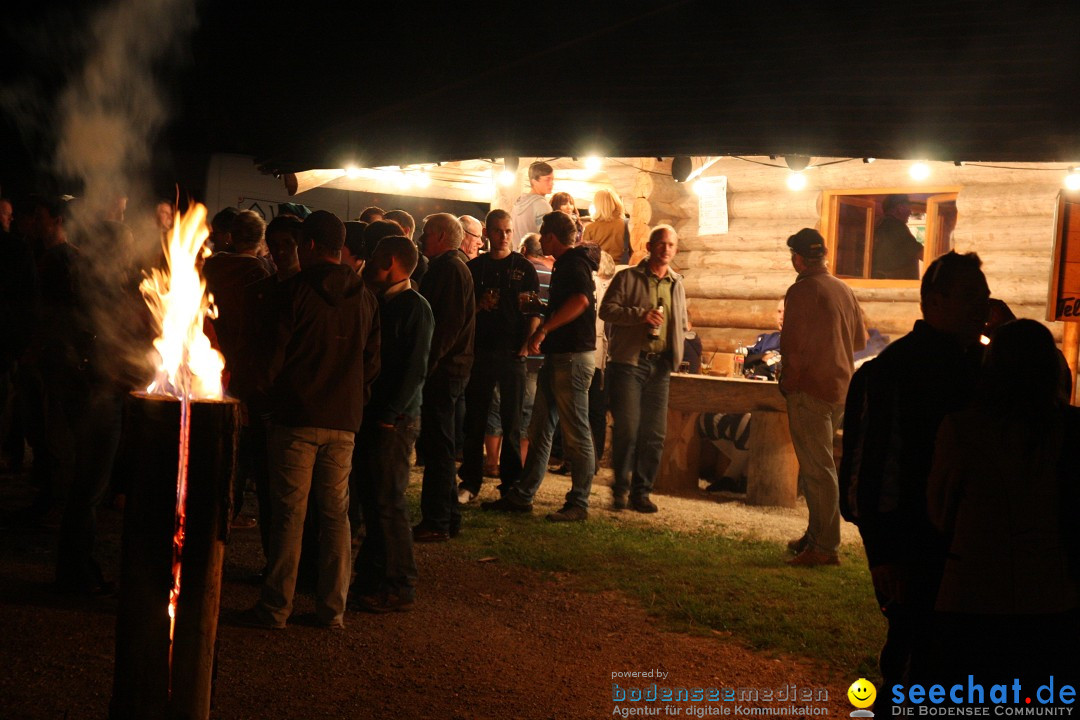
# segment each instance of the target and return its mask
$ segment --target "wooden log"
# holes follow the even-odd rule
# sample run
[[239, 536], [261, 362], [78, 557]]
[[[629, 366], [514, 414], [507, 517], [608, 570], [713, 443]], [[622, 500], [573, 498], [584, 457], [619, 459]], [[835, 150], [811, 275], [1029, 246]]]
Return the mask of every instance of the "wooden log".
[[793, 270], [786, 272], [763, 272], [748, 274], [743, 272], [709, 269], [685, 268], [679, 262], [677, 255], [675, 261], [676, 268], [684, 275], [684, 286], [688, 297], [717, 298], [741, 297], [748, 298], [775, 298], [782, 297], [790, 285], [794, 282], [796, 275]]
[[728, 195], [729, 218], [755, 218], [786, 219], [790, 221], [792, 228], [787, 234], [791, 234], [803, 227], [815, 227], [819, 220], [820, 212], [820, 193], [812, 192], [793, 193], [789, 191], [779, 192], [733, 193]]
[[686, 412], [669, 408], [667, 419], [667, 431], [661, 460], [661, 464], [654, 482], [653, 492], [661, 495], [692, 496], [700, 493], [698, 482], [701, 447], [701, 440], [698, 436], [696, 429], [697, 412]]
[[[692, 195], [687, 186], [676, 182], [670, 175], [663, 175], [650, 172], [639, 172], [635, 181], [632, 193], [633, 197], [646, 197], [652, 202], [656, 202], [676, 205], [686, 203], [692, 199]], [[693, 205], [696, 207], [696, 200]]]
[[786, 413], [786, 401], [780, 393], [777, 383], [742, 379], [695, 375], [673, 374], [670, 379], [669, 394], [669, 408], [686, 412], [717, 411], [736, 413], [763, 411]]
[[1052, 184], [1018, 184], [1008, 183], [977, 185], [963, 188], [958, 195], [956, 203], [959, 218], [970, 217], [1000, 217], [1031, 216], [1054, 217], [1060, 185], [1056, 182]]
[[719, 235], [697, 235], [698, 224], [696, 215], [675, 226], [680, 237], [679, 251], [696, 250], [720, 250], [737, 248], [748, 251], [787, 250], [786, 239], [791, 233], [788, 229], [791, 224], [783, 220], [755, 218], [731, 218], [728, 233]]
[[747, 273], [772, 272], [781, 272], [792, 268], [790, 252], [786, 250], [751, 252], [733, 250], [724, 252], [704, 251], [692, 251], [680, 253], [676, 256], [680, 267]]
[[1055, 233], [1053, 213], [1046, 215], [1038, 215], [967, 217], [960, 215], [953, 236], [954, 248], [959, 252], [977, 252], [981, 254], [1002, 251], [1029, 251], [1042, 252], [1049, 255], [1052, 249]]
[[186, 523], [181, 559], [182, 575], [170, 660], [170, 592], [173, 581], [173, 536], [176, 526], [177, 468], [179, 463], [180, 403], [174, 399], [133, 394], [128, 403], [124, 432], [130, 435], [136, 483], [130, 488], [125, 506], [120, 595], [118, 604], [113, 694], [110, 706], [110, 720], [151, 718], [209, 718], [224, 545], [231, 517], [239, 411], [237, 401], [196, 401], [191, 406]]
[[[776, 320], [776, 307], [779, 299], [750, 299], [733, 298], [729, 299], [692, 299], [688, 301], [688, 310], [694, 326], [710, 327], [749, 328], [767, 327]], [[859, 303], [871, 327], [905, 328], [910, 329], [912, 323], [921, 315], [918, 302], [879, 302], [872, 301]]]
[[748, 480], [746, 501], [747, 505], [791, 508], [796, 506], [799, 466], [792, 443], [786, 414], [774, 412], [756, 412], [751, 417], [749, 431], [749, 453], [747, 473]]

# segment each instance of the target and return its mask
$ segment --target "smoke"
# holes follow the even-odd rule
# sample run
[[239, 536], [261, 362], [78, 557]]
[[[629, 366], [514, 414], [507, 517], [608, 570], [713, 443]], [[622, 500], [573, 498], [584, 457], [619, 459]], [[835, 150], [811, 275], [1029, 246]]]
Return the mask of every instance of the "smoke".
[[151, 147], [168, 116], [161, 79], [194, 28], [196, 15], [192, 0], [115, 0], [101, 7], [86, 27], [88, 42], [84, 62], [57, 99], [58, 132], [54, 162], [56, 170], [63, 176], [77, 178], [83, 183], [81, 215], [92, 214], [98, 218], [112, 210], [118, 197], [127, 196], [133, 210], [140, 211], [140, 217], [152, 217]]
[[[135, 289], [140, 273], [160, 255], [161, 235], [155, 223], [152, 149], [169, 116], [167, 82], [175, 83], [196, 19], [195, 0], [109, 0], [94, 5], [51, 11], [44, 2], [43, 17], [17, 31], [14, 39], [26, 59], [28, 75], [0, 90], [0, 101], [6, 114], [14, 118], [27, 145], [41, 167], [47, 169], [78, 197], [70, 204], [69, 241], [80, 250], [80, 284], [87, 318], [97, 338], [95, 352], [107, 375], [126, 376], [145, 362], [145, 338], [134, 302], [142, 303]], [[131, 232], [114, 222], [123, 220]]]

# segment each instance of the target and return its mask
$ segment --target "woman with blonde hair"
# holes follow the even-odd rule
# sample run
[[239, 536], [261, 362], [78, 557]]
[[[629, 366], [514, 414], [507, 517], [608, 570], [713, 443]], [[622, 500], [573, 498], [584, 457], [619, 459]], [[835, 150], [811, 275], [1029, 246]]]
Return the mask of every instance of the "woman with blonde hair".
[[597, 216], [585, 228], [582, 239], [582, 244], [597, 244], [614, 258], [617, 264], [626, 264], [629, 259], [629, 232], [625, 217], [625, 210], [622, 202], [618, 195], [607, 189], [601, 189], [595, 194], [593, 203]]

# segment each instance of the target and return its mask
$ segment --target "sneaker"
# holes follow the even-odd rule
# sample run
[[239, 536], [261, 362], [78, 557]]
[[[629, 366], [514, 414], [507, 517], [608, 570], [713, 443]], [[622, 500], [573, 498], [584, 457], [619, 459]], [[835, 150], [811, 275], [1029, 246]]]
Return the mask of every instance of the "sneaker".
[[248, 628], [268, 630], [283, 630], [287, 626], [283, 623], [277, 624], [271, 620], [267, 620], [258, 612], [258, 608], [251, 608], [235, 614], [232, 619], [232, 624], [236, 626]]
[[465, 488], [460, 488], [458, 494], [458, 500], [459, 504], [468, 504], [477, 498], [477, 494]]
[[532, 504], [522, 504], [509, 499], [508, 497], [503, 497], [497, 500], [485, 502], [481, 503], [481, 509], [487, 511], [492, 511], [516, 513], [531, 513], [533, 509]]
[[640, 513], [650, 514], [658, 512], [658, 506], [647, 497], [632, 498], [630, 505], [633, 510]]
[[786, 561], [789, 566], [806, 567], [811, 567], [827, 565], [833, 566], [840, 565], [840, 560], [837, 553], [831, 553], [817, 550], [808, 547], [793, 558]]
[[371, 595], [359, 596], [347, 603], [350, 610], [380, 614], [395, 612], [406, 612], [412, 609], [415, 603], [413, 599], [387, 593], [380, 593]]
[[805, 534], [799, 538], [788, 541], [787, 546], [788, 550], [797, 555], [806, 550], [809, 545], [809, 537]]
[[558, 511], [551, 513], [546, 516], [547, 520], [553, 522], [581, 522], [587, 520], [588, 516], [588, 511], [584, 508], [574, 505], [567, 505]]
[[628, 495], [625, 493], [619, 493], [617, 492], [613, 494], [612, 510], [617, 511], [625, 510], [628, 506]]

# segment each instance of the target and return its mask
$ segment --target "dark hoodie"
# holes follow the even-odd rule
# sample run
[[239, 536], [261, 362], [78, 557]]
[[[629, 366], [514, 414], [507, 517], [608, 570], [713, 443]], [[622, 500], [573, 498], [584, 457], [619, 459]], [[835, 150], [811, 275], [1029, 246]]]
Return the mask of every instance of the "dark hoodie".
[[275, 423], [296, 427], [313, 427], [357, 432], [361, 424], [363, 407], [369, 398], [371, 386], [380, 369], [380, 329], [377, 302], [356, 273], [347, 266], [326, 262], [308, 267], [282, 284], [274, 347], [268, 365], [271, 407]]
[[541, 345], [541, 351], [546, 354], [594, 351], [596, 339], [596, 314], [595, 287], [592, 273], [598, 269], [598, 263], [587, 246], [577, 246], [568, 250], [555, 261], [551, 275], [547, 316], [551, 317], [569, 298], [579, 294], [586, 295], [590, 304], [579, 316], [569, 323], [554, 330], [546, 336]]

